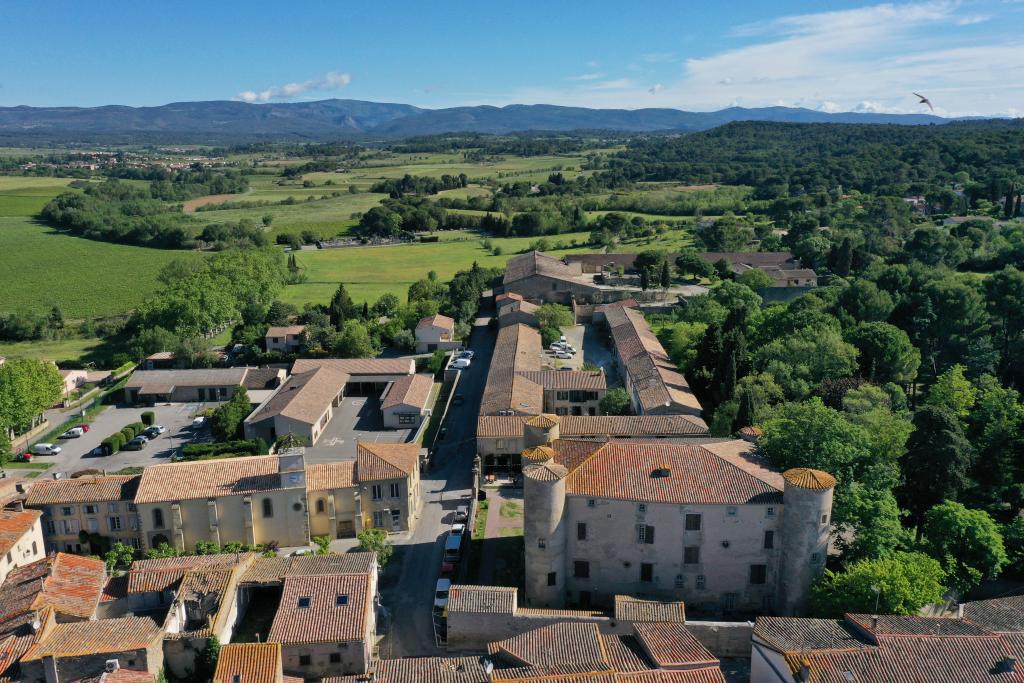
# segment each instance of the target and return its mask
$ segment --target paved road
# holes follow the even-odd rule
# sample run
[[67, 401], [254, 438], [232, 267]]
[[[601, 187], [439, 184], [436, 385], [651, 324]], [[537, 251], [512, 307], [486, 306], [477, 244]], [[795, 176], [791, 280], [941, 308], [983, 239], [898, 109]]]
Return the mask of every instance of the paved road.
[[375, 397], [348, 397], [343, 399], [333, 416], [315, 445], [306, 448], [305, 457], [307, 464], [313, 464], [356, 459], [356, 441], [406, 442], [409, 438], [410, 429], [386, 429], [383, 425], [379, 399]]
[[463, 373], [457, 392], [466, 398], [462, 406], [452, 406], [445, 422], [448, 429], [445, 439], [438, 443], [436, 465], [422, 475], [421, 488], [424, 504], [417, 527], [411, 538], [396, 543], [396, 560], [401, 562], [400, 572], [396, 579], [386, 578], [381, 589], [382, 603], [392, 616], [389, 634], [381, 644], [380, 653], [384, 658], [441, 654], [435, 644], [432, 620], [432, 598], [443, 549], [443, 538], [451, 522], [454, 510], [471, 490], [473, 460], [475, 456], [475, 431], [480, 402], [493, 349], [495, 334], [485, 323], [474, 327], [469, 346], [475, 353], [471, 368]]

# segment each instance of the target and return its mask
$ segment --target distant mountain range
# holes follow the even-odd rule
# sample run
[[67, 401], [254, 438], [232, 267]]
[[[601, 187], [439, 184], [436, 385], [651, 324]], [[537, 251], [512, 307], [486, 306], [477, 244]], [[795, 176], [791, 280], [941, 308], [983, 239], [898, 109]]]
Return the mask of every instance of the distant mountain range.
[[252, 104], [233, 101], [182, 102], [153, 107], [105, 106], [88, 108], [68, 107], [0, 107], [0, 137], [78, 137], [82, 138], [176, 136], [191, 138], [261, 138], [318, 140], [347, 137], [402, 137], [450, 132], [501, 133], [528, 131], [604, 130], [629, 132], [700, 131], [735, 121], [820, 122], [922, 125], [946, 123], [953, 120], [927, 114], [829, 113], [807, 109], [782, 107], [748, 108], [732, 107], [712, 112], [691, 112], [668, 108], [622, 109], [596, 109], [549, 105], [467, 106], [431, 110], [404, 104], [335, 99], [310, 102]]

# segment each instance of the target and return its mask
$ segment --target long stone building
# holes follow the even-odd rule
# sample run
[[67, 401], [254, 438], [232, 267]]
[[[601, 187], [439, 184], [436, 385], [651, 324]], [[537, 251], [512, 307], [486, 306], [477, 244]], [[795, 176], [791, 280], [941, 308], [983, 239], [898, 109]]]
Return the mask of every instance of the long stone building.
[[523, 452], [526, 602], [533, 607], [606, 605], [616, 593], [661, 600], [683, 600], [695, 610], [708, 613], [767, 613], [798, 614], [804, 611], [812, 581], [823, 571], [827, 553], [834, 478], [823, 472], [801, 468], [780, 473], [763, 463], [744, 440], [699, 445], [614, 441], [604, 442], [561, 439]]

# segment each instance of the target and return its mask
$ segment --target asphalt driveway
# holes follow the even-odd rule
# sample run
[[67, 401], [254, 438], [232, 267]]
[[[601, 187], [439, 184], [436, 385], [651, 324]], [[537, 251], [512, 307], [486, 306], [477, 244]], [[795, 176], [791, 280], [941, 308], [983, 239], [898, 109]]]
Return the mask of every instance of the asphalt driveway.
[[379, 400], [375, 397], [349, 397], [344, 399], [337, 409], [315, 445], [306, 448], [305, 453], [306, 462], [311, 464], [342, 461], [355, 459], [357, 442], [379, 441], [384, 442], [402, 443], [410, 439], [410, 429], [395, 430], [383, 427]]

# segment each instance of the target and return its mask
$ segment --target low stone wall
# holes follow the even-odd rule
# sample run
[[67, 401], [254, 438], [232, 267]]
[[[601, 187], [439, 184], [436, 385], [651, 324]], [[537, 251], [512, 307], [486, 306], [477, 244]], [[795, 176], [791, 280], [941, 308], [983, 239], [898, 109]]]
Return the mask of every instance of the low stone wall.
[[727, 622], [693, 621], [688, 620], [685, 627], [713, 654], [720, 658], [751, 658], [751, 640], [754, 623], [750, 622]]

